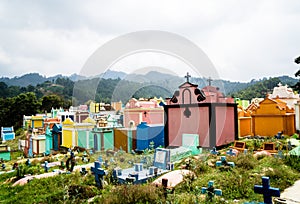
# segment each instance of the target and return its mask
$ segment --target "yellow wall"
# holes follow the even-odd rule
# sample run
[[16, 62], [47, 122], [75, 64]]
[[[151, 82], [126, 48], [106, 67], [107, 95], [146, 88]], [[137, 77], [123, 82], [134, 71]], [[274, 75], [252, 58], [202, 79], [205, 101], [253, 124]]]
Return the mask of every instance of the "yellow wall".
[[254, 135], [267, 136], [273, 136], [277, 134], [278, 132], [283, 131], [284, 131], [283, 122], [283, 117], [279, 115], [279, 116], [272, 115], [266, 116], [261, 115], [259, 116], [252, 116], [253, 133]]
[[43, 121], [41, 120], [35, 120], [33, 122], [34, 124], [34, 128], [42, 128], [43, 126]]
[[283, 131], [283, 134], [287, 135], [291, 135], [295, 133], [295, 113], [287, 113], [288, 108], [286, 105], [286, 103], [279, 100], [272, 100], [267, 98], [259, 103], [259, 108], [252, 112], [252, 130], [254, 135], [267, 136], [274, 136], [279, 132]]
[[238, 121], [239, 123], [239, 135], [240, 137], [252, 135], [251, 126], [251, 117], [239, 117]]
[[[75, 123], [69, 118], [66, 119], [62, 124], [62, 146], [69, 147], [78, 145], [78, 130], [86, 129], [91, 129], [95, 126], [96, 122], [92, 119], [88, 117], [87, 119], [83, 121], [85, 123]], [[75, 138], [73, 142], [72, 132], [74, 132]]]
[[63, 130], [62, 133], [62, 137], [63, 135], [62, 140], [62, 146], [67, 147], [71, 147], [72, 145], [72, 131], [70, 130]]

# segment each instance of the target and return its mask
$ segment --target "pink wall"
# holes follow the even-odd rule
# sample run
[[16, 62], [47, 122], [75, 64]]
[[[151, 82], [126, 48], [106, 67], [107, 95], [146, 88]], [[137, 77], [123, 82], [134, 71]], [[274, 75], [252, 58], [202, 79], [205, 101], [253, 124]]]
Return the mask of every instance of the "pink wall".
[[[142, 122], [147, 122], [147, 124], [163, 124], [164, 122], [164, 110], [160, 108], [158, 110], [158, 108], [150, 110], [143, 110], [142, 108], [140, 109], [131, 110], [129, 109], [124, 111], [124, 127], [129, 127], [129, 123], [132, 119], [134, 121], [135, 125], [136, 126]], [[147, 114], [145, 115], [144, 113], [146, 112]]]
[[235, 139], [235, 128], [234, 122], [235, 124], [234, 115], [234, 108], [232, 107], [222, 106], [218, 106], [220, 107], [216, 107], [216, 142], [217, 146], [227, 144], [234, 141]]
[[171, 108], [170, 107], [168, 116], [169, 122], [168, 120], [169, 141], [169, 146], [181, 146], [182, 140], [182, 134], [198, 134], [199, 136], [199, 145], [204, 147], [208, 147], [209, 145], [209, 114], [208, 107], [190, 107], [189, 110], [191, 111], [191, 115], [189, 118], [185, 117], [183, 113], [185, 109], [183, 108]]

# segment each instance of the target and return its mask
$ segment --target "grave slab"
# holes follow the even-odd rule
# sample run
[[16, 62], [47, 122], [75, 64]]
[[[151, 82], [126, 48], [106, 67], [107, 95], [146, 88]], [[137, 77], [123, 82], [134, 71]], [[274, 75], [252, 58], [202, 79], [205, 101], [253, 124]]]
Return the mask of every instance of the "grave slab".
[[152, 183], [158, 186], [161, 186], [162, 184], [162, 180], [164, 179], [168, 179], [167, 188], [173, 188], [177, 185], [183, 181], [184, 176], [189, 174], [193, 174], [193, 172], [189, 170], [176, 170], [165, 174], [162, 176], [158, 178], [154, 181]]

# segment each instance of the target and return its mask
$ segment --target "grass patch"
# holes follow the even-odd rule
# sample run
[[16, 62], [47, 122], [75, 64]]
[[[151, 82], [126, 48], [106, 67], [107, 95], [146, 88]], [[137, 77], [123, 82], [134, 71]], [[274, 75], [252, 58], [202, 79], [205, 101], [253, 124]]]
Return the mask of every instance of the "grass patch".
[[[250, 154], [240, 154], [236, 157], [227, 157], [227, 160], [235, 162], [235, 167], [216, 167], [215, 162], [221, 158], [215, 156], [203, 155], [198, 159], [191, 157], [176, 165], [176, 169], [184, 165], [194, 172], [195, 176], [189, 176], [185, 177], [183, 182], [176, 187], [173, 191], [167, 191], [162, 188], [156, 187], [150, 184], [136, 185], [118, 185], [111, 178], [112, 169], [117, 166], [124, 168], [128, 168], [142, 160], [147, 160], [149, 155], [135, 155], [124, 153], [120, 153], [113, 157], [103, 152], [91, 155], [91, 161], [95, 161], [100, 156], [109, 163], [108, 174], [105, 178], [106, 184], [103, 189], [98, 189], [95, 185], [94, 176], [89, 172], [85, 177], [78, 173], [68, 174], [62, 174], [54, 177], [42, 179], [35, 179], [23, 186], [12, 187], [12, 183], [6, 183], [4, 182], [16, 176], [16, 172], [0, 175], [0, 200], [4, 203], [87, 203], [88, 199], [95, 198], [93, 203], [182, 203], [210, 203], [206, 200], [206, 196], [201, 194], [201, 187], [207, 187], [208, 181], [214, 180], [214, 187], [222, 190], [223, 196], [219, 197], [215, 197], [211, 203], [232, 203], [235, 198], [241, 203], [248, 201], [263, 201], [263, 197], [259, 194], [255, 194], [253, 188], [255, 184], [261, 185], [261, 176], [269, 176], [272, 187], [280, 188], [281, 191], [290, 186], [300, 178], [299, 158], [295, 157], [287, 157], [280, 159], [266, 156], [261, 158], [255, 158]], [[23, 166], [24, 173], [39, 174], [45, 171], [40, 165], [42, 161], [32, 160], [32, 167], [27, 167]]]

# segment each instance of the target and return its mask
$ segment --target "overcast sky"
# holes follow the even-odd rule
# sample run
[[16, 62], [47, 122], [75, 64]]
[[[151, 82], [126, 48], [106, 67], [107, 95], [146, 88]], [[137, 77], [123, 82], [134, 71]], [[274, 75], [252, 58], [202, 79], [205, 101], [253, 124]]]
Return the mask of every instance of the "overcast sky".
[[[127, 1], [78, 1], [72, 0], [57, 1], [53, 0], [35, 1], [26, 1], [2, 0], [0, 4], [0, 66], [1, 76], [13, 77], [22, 75], [26, 73], [37, 72], [43, 75], [52, 76], [57, 74], [70, 75], [74, 73], [79, 73], [89, 57], [100, 47], [107, 42], [121, 35], [132, 32], [146, 30], [156, 30], [167, 31], [185, 37], [201, 48], [207, 55], [214, 65], [221, 78], [233, 81], [247, 81], [264, 77], [286, 75], [293, 76], [300, 66], [294, 64], [294, 59], [300, 55], [300, 0], [281, 1], [269, 0], [253, 0], [245, 1], [241, 0], [213, 1], [176, 1], [172, 0], [166, 1], [143, 1], [139, 0]], [[177, 69], [179, 74], [185, 72], [186, 65], [173, 57], [150, 53], [132, 55], [120, 61], [111, 68], [125, 72], [135, 67], [158, 66], [172, 70]]]

